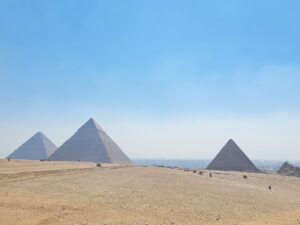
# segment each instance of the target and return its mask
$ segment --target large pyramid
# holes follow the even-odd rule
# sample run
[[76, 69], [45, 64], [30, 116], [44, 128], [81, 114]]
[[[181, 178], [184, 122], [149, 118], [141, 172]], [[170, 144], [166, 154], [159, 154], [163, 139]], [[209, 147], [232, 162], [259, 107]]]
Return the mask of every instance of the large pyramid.
[[237, 171], [246, 172], [259, 172], [259, 171], [256, 167], [234, 141], [230, 139], [209, 165], [208, 165], [207, 169], [212, 170]]
[[51, 142], [42, 132], [38, 132], [7, 157], [8, 158], [14, 159], [18, 159], [37, 160], [46, 159], [57, 149], [56, 145]]
[[82, 161], [104, 163], [131, 164], [131, 162], [128, 158], [117, 145], [104, 131], [93, 119], [89, 119], [83, 126], [79, 128], [77, 132], [61, 146], [48, 158], [49, 160], [66, 161]]

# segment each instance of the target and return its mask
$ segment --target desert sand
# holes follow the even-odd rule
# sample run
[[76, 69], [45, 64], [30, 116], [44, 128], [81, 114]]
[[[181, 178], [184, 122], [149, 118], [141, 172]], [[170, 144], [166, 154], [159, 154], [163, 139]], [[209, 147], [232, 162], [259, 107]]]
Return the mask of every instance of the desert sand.
[[[0, 160], [0, 224], [9, 225], [61, 224], [65, 225], [78, 224], [113, 225], [117, 224], [135, 225], [150, 225], [227, 224], [265, 225], [300, 224], [300, 179], [272, 174], [262, 174], [233, 172], [204, 171], [203, 175], [196, 174], [177, 169], [160, 168], [129, 165], [112, 165], [106, 164], [101, 167], [96, 167], [96, 163], [70, 162], [10, 161]], [[268, 190], [271, 184], [272, 189]], [[213, 176], [209, 177], [210, 172]], [[246, 175], [247, 179], [242, 178]]]

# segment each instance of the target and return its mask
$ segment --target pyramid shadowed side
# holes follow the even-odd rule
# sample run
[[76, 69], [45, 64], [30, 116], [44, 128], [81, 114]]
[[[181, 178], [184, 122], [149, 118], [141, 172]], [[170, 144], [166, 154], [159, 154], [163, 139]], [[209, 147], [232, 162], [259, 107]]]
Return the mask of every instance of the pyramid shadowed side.
[[47, 159], [50, 155], [54, 153], [57, 148], [55, 144], [41, 132], [38, 132], [34, 135], [23, 144], [6, 158], [17, 159], [36, 160]]
[[61, 146], [48, 158], [49, 160], [66, 161], [85, 161], [90, 162], [109, 163], [130, 164], [131, 162], [129, 159], [118, 146], [104, 131], [97, 123], [94, 119], [90, 119], [83, 125], [78, 129], [76, 133]]
[[212, 161], [208, 166], [207, 169], [212, 170], [234, 171], [249, 172], [260, 172], [256, 167], [240, 148], [231, 138], [222, 149]]

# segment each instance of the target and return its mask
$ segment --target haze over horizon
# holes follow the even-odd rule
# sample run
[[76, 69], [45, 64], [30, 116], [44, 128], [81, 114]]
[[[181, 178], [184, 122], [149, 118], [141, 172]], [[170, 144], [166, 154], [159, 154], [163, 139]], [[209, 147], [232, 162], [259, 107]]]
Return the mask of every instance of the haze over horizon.
[[281, 1], [255, 1], [243, 2], [236, 0], [203, 2], [194, 0], [188, 1], [92, 1], [13, 1], [5, 0], [0, 2], [0, 153], [0, 157], [4, 158], [38, 131], [42, 131], [58, 146], [71, 136], [89, 118], [93, 117], [130, 158], [199, 159], [212, 159], [231, 137], [251, 159], [288, 160], [299, 160], [300, 108], [300, 27], [300, 2], [295, 0]]

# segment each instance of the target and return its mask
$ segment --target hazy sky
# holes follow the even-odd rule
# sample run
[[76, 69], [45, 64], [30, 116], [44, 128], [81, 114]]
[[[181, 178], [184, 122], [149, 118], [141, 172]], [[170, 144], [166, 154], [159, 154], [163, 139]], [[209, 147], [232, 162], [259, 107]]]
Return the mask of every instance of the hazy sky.
[[253, 0], [249, 1], [151, 0], [63, 1], [57, 0], [45, 1], [1, 0], [0, 5], [0, 157], [5, 157], [37, 131], [42, 130], [55, 144], [60, 145], [91, 117], [95, 118], [99, 123], [130, 157], [162, 158], [209, 159], [217, 153], [229, 138], [233, 138], [252, 159], [300, 160], [300, 25], [300, 1]]

